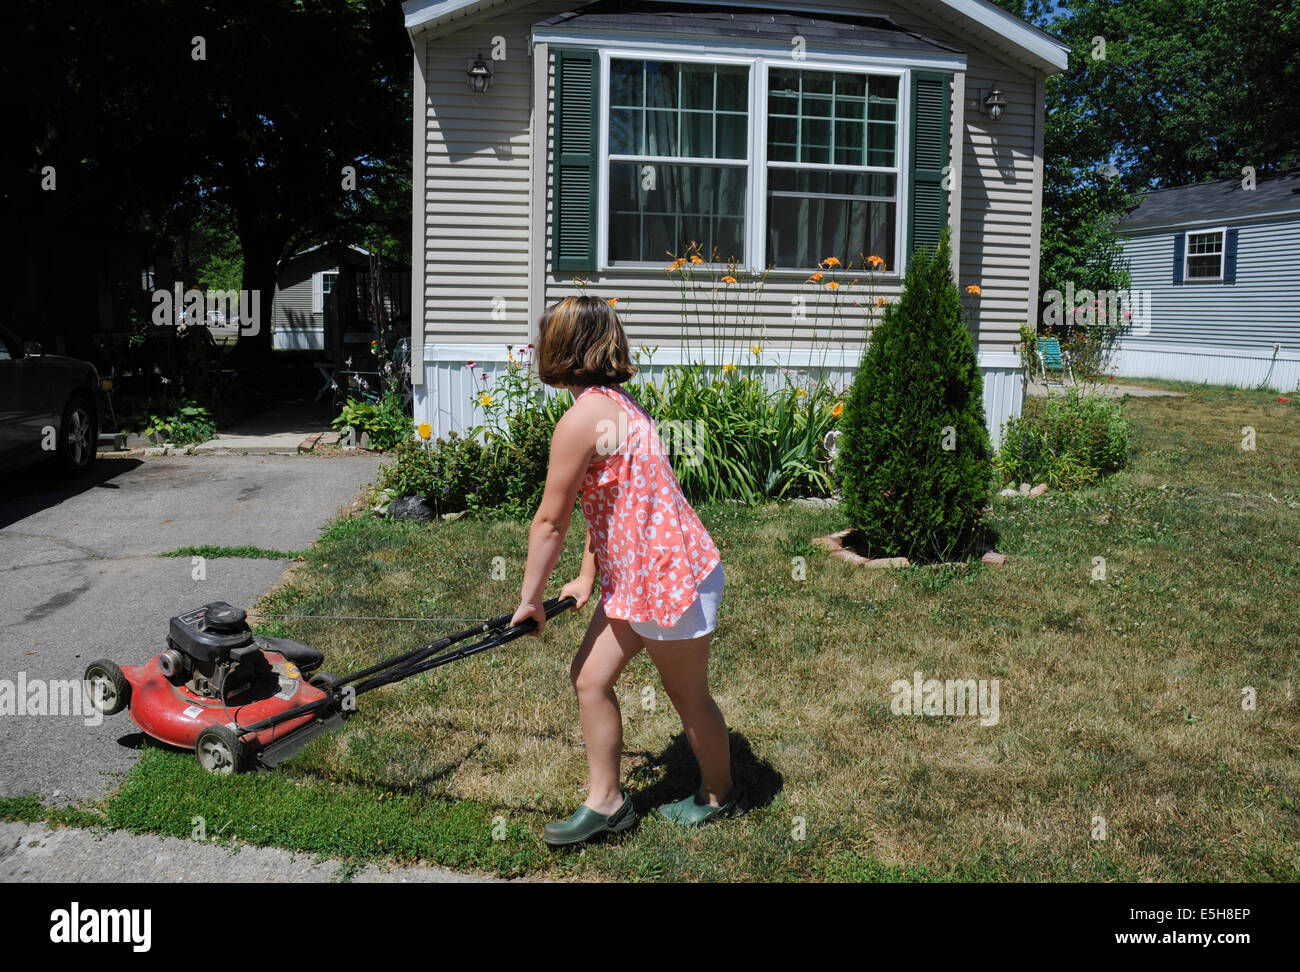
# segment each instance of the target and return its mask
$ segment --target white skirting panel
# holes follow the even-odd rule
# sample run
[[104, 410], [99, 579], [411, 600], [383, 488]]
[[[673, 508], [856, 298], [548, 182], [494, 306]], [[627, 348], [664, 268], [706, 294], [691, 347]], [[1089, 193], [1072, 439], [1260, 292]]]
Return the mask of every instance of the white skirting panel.
[[274, 350], [323, 350], [325, 345], [324, 338], [324, 328], [293, 328], [277, 326], [272, 327], [272, 345]]
[[[415, 423], [429, 422], [435, 439], [454, 431], [462, 435], [486, 419], [476, 400], [481, 391], [493, 389], [499, 375], [507, 371], [508, 361], [505, 345], [426, 345], [424, 349], [425, 384], [415, 387], [414, 411]], [[703, 356], [706, 364], [720, 365], [731, 361], [746, 372], [757, 369], [768, 386], [779, 389], [787, 379], [802, 384], [822, 374], [837, 390], [850, 387], [860, 358], [860, 350], [766, 349], [757, 357], [747, 350], [735, 354], [719, 349]], [[1000, 442], [1003, 424], [1011, 417], [1020, 415], [1023, 399], [1023, 386], [1019, 355], [1005, 352], [980, 352], [979, 361], [984, 381], [984, 406], [987, 423], [995, 449]], [[680, 349], [661, 348], [648, 359], [643, 355], [637, 363], [640, 370], [634, 381], [657, 380], [668, 366], [683, 363], [684, 357]], [[700, 360], [701, 352], [693, 349], [694, 360]]]
[[1296, 390], [1300, 385], [1300, 356], [1294, 349], [1282, 349], [1275, 357], [1272, 346], [1256, 349], [1233, 349], [1187, 345], [1141, 344], [1135, 343], [1121, 346], [1114, 359], [1114, 373], [1120, 378], [1158, 378], [1250, 388], [1264, 384], [1269, 388], [1283, 392]]

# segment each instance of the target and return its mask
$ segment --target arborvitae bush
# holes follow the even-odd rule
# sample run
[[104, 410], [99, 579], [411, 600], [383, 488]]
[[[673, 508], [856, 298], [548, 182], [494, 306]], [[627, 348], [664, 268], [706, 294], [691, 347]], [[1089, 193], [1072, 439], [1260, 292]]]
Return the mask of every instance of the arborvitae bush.
[[838, 465], [843, 477], [843, 510], [860, 534], [860, 545], [874, 556], [903, 556], [923, 560], [944, 560], [964, 555], [980, 536], [982, 512], [988, 502], [991, 487], [990, 442], [984, 422], [982, 383], [972, 339], [963, 319], [960, 295], [952, 277], [949, 235], [946, 229], [936, 252], [918, 248], [909, 264], [900, 300], [888, 305], [871, 335], [843, 413]]

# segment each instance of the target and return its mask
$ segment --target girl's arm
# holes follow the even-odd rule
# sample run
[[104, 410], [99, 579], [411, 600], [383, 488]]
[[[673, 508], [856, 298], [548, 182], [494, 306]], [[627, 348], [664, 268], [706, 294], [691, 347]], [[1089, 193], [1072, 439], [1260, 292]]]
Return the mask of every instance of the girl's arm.
[[590, 598], [596, 581], [597, 571], [594, 544], [594, 539], [588, 526], [582, 565], [578, 577], [564, 586], [561, 590], [559, 597], [573, 596], [575, 600], [574, 611], [579, 611], [586, 605]]
[[[596, 426], [586, 411], [575, 406], [562, 416], [553, 433], [546, 484], [538, 510], [532, 522], [520, 604], [512, 620], [512, 625], [532, 616], [538, 623], [533, 635], [540, 636], [545, 626], [545, 612], [541, 607], [547, 582], [561, 554], [577, 495], [588, 466], [596, 451]], [[594, 552], [591, 566], [594, 577]], [[584, 554], [584, 571], [587, 559]]]

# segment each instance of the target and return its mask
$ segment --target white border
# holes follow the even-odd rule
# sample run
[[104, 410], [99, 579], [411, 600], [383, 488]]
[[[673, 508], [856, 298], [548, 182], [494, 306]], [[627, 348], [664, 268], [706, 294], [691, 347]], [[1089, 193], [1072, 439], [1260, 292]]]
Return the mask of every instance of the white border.
[[[1227, 226], [1190, 230], [1185, 233], [1184, 244], [1184, 258], [1182, 283], [1220, 283], [1224, 282], [1226, 267], [1227, 247], [1226, 236]], [[1210, 235], [1217, 233], [1221, 236], [1220, 265], [1220, 272], [1218, 276], [1212, 277], [1199, 276], [1194, 278], [1190, 277], [1188, 272], [1190, 255], [1190, 235]], [[1212, 254], [1197, 254], [1202, 257]]]

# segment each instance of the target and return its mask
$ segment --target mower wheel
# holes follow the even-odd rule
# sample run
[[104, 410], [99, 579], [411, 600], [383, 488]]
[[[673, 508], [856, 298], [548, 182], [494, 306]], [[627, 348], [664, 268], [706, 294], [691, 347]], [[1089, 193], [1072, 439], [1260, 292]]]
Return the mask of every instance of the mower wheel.
[[199, 734], [195, 747], [196, 756], [201, 766], [210, 773], [224, 775], [241, 772], [246, 768], [246, 756], [243, 745], [236, 733], [225, 725], [214, 725], [206, 728]]
[[131, 687], [120, 667], [115, 663], [106, 659], [100, 659], [87, 666], [83, 677], [90, 696], [91, 704], [104, 715], [113, 715], [123, 710], [130, 703]]

